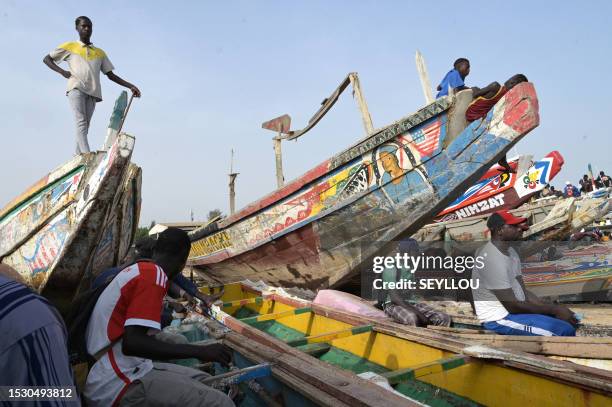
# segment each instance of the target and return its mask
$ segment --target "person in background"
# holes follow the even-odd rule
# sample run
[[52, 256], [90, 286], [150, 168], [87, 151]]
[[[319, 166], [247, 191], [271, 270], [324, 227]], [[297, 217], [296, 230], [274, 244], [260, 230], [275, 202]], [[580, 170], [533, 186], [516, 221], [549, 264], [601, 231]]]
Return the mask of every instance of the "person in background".
[[[419, 301], [423, 299], [414, 294], [408, 289], [388, 289], [382, 305], [384, 312], [396, 322], [401, 324], [425, 327], [429, 325], [446, 326], [450, 326], [451, 322], [450, 316], [433, 308], [422, 301]], [[415, 280], [415, 272], [403, 267], [399, 268], [395, 266], [385, 268], [382, 274], [382, 280], [386, 283], [398, 282], [402, 280]], [[399, 241], [396, 247], [398, 252], [402, 257], [405, 253], [411, 256], [420, 256], [420, 251], [417, 240], [410, 238]], [[390, 254], [395, 258], [395, 253]]]
[[[66, 93], [74, 114], [76, 125], [76, 154], [89, 153], [90, 149], [87, 136], [91, 119], [97, 102], [102, 101], [102, 97], [100, 81], [100, 72], [104, 73], [110, 80], [131, 90], [135, 97], [141, 97], [141, 92], [137, 87], [121, 78], [113, 72], [114, 67], [105, 52], [100, 48], [94, 46], [91, 41], [93, 29], [92, 21], [87, 16], [80, 16], [75, 21], [75, 27], [79, 37], [79, 41], [64, 42], [44, 57], [43, 61], [48, 67], [68, 80]], [[65, 61], [70, 65], [68, 71], [61, 68], [58, 63]]]
[[567, 198], [568, 197], [576, 197], [580, 196], [580, 192], [577, 187], [573, 185], [570, 181], [566, 181], [566, 184], [563, 192], [563, 196]]
[[607, 188], [612, 186], [612, 181], [611, 177], [605, 174], [603, 170], [601, 170], [596, 180], [597, 189], [598, 188]]
[[524, 74], [516, 74], [507, 80], [502, 87], [498, 82], [493, 82], [485, 87], [483, 88], [472, 87], [473, 93], [473, 100], [466, 111], [466, 118], [468, 122], [476, 120], [486, 116], [486, 115], [497, 102], [509, 91], [515, 86], [520, 83], [529, 81]]
[[0, 264], [0, 330], [1, 334], [0, 345], [0, 381], [0, 386], [20, 387], [24, 386], [57, 387], [72, 387], [76, 397], [71, 400], [50, 400], [47, 405], [81, 405], [74, 389], [75, 384], [67, 349], [67, 335], [65, 325], [59, 313], [48, 301], [25, 286], [22, 278], [15, 270], [4, 264]]
[[587, 174], [584, 174], [582, 179], [579, 180], [579, 183], [581, 186], [580, 190], [581, 194], [587, 193], [593, 191], [593, 183], [591, 179], [589, 178]]
[[507, 211], [499, 211], [492, 214], [486, 222], [491, 234], [491, 240], [476, 252], [476, 258], [482, 258], [483, 267], [473, 267], [472, 276], [474, 286], [477, 282], [479, 287], [472, 289], [475, 312], [486, 329], [505, 335], [552, 336], [575, 336], [575, 328], [578, 322], [574, 313], [564, 306], [544, 303], [536, 296], [526, 289], [521, 272], [521, 261], [514, 246], [521, 240], [522, 232], [528, 228], [527, 219], [516, 217]]
[[446, 74], [440, 83], [437, 88], [438, 94], [437, 92], [436, 98], [440, 98], [449, 94], [449, 89], [451, 89], [455, 92], [462, 90], [467, 89], [464, 82], [470, 71], [470, 64], [468, 59], [464, 58], [458, 58], [453, 65], [453, 69]]

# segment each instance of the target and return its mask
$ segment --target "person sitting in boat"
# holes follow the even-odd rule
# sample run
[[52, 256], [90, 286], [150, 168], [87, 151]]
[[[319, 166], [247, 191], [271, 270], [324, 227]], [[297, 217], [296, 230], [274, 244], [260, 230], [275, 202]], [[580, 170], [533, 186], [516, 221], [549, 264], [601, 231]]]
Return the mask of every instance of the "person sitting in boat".
[[[75, 21], [76, 30], [79, 35], [79, 41], [66, 42], [60, 45], [43, 58], [43, 62], [52, 70], [58, 73], [68, 80], [66, 95], [67, 95], [74, 114], [76, 125], [76, 154], [80, 154], [90, 152], [87, 136], [90, 123], [96, 103], [102, 101], [100, 78], [101, 71], [112, 81], [131, 90], [135, 97], [141, 97], [141, 92], [137, 87], [121, 78], [113, 72], [114, 67], [105, 52], [100, 48], [94, 46], [91, 41], [92, 29], [92, 22], [87, 16], [80, 16]], [[68, 71], [61, 68], [58, 63], [66, 61], [70, 67]]]
[[579, 183], [581, 186], [580, 190], [581, 194], [584, 193], [592, 192], [593, 190], [593, 183], [592, 181], [587, 174], [584, 174], [582, 179], [579, 180]]
[[453, 63], [454, 68], [447, 73], [437, 87], [438, 94], [437, 92], [436, 99], [448, 95], [450, 90], [457, 92], [461, 90], [467, 89], [464, 82], [470, 71], [470, 64], [468, 59], [464, 58], [459, 58]]
[[612, 186], [612, 178], [604, 173], [603, 169], [602, 171], [600, 171], [599, 175], [596, 180], [596, 184], [597, 188], [607, 188]]
[[201, 371], [173, 364], [156, 362], [151, 359], [159, 360], [193, 358], [221, 363], [227, 365], [231, 359], [230, 349], [220, 344], [207, 345], [170, 344], [157, 339], [150, 334], [159, 331], [162, 302], [167, 290], [167, 285], [184, 267], [191, 245], [189, 238], [185, 232], [176, 228], [169, 228], [157, 236], [151, 262], [140, 262], [124, 269], [111, 281], [98, 298], [90, 318], [85, 334], [88, 353], [97, 360], [88, 374], [83, 397], [89, 406], [132, 405], [174, 405], [179, 399], [182, 406], [233, 406], [231, 399], [223, 393], [201, 383], [207, 376]]
[[[385, 313], [397, 323], [414, 326], [420, 326], [425, 327], [429, 325], [445, 326], [448, 327], [451, 323], [451, 319], [449, 315], [437, 310], [423, 302], [409, 289], [389, 289], [384, 292], [386, 296], [383, 301], [382, 307]], [[396, 283], [402, 281], [414, 280], [414, 274], [409, 267], [386, 267], [382, 274], [383, 283]], [[402, 256], [407, 253], [410, 256], [419, 256], [420, 252], [419, 245], [415, 239], [409, 238], [398, 242], [396, 252]]]
[[507, 80], [502, 87], [498, 82], [493, 82], [485, 87], [483, 88], [472, 87], [473, 93], [473, 100], [466, 111], [466, 119], [469, 122], [485, 117], [486, 115], [497, 102], [511, 89], [518, 84], [524, 82], [528, 81], [525, 75], [521, 74], [516, 74]]
[[[38, 386], [39, 388], [60, 387], [64, 389], [75, 386], [73, 375], [68, 354], [66, 327], [58, 311], [45, 299], [28, 288], [18, 271], [4, 264], [0, 264], [0, 325], [1, 339], [0, 344], [0, 366], [4, 366], [0, 372], [0, 385], [15, 388], [26, 386]], [[71, 400], [48, 402], [48, 405], [78, 405], [78, 396], [75, 391]]]
[[498, 211], [491, 215], [486, 222], [491, 234], [491, 240], [476, 252], [476, 259], [482, 260], [482, 267], [474, 267], [472, 271], [472, 290], [474, 306], [477, 316], [486, 329], [505, 335], [554, 336], [575, 336], [577, 320], [573, 312], [563, 305], [546, 304], [526, 288], [521, 274], [521, 261], [517, 252], [513, 246], [521, 239], [522, 232], [528, 228], [527, 219], [516, 217], [507, 211]]
[[563, 196], [567, 198], [568, 197], [579, 197], [581, 194], [577, 187], [573, 185], [570, 181], [566, 181], [566, 184], [563, 192]]

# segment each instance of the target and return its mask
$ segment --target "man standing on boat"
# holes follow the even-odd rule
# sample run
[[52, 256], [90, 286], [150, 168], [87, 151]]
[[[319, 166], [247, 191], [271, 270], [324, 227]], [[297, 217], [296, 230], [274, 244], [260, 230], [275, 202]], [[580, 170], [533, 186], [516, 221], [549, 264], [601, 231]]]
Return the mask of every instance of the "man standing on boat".
[[[76, 19], [75, 24], [80, 40], [63, 43], [45, 57], [43, 61], [50, 69], [60, 74], [68, 80], [66, 93], [74, 113], [76, 124], [76, 154], [86, 153], [90, 151], [87, 136], [90, 123], [96, 103], [102, 101], [100, 78], [101, 71], [112, 81], [131, 90], [135, 97], [141, 97], [141, 91], [134, 85], [113, 73], [114, 67], [104, 51], [91, 43], [91, 37], [93, 29], [91, 20], [85, 16], [81, 16]], [[69, 66], [68, 72], [61, 68], [58, 63], [66, 60]]]
[[482, 268], [474, 267], [472, 274], [473, 283], [478, 283], [478, 288], [472, 289], [475, 312], [486, 329], [505, 335], [555, 336], [575, 336], [575, 327], [578, 322], [574, 314], [566, 306], [544, 303], [536, 296], [526, 289], [521, 272], [521, 260], [513, 245], [521, 239], [522, 232], [528, 228], [526, 218], [515, 217], [507, 211], [499, 211], [488, 217], [487, 226], [491, 233], [491, 240], [475, 254], [484, 263]]
[[449, 95], [449, 89], [452, 89], [455, 93], [461, 90], [468, 89], [464, 82], [470, 71], [470, 64], [468, 59], [464, 58], [459, 58], [453, 64], [454, 68], [447, 73], [437, 88], [438, 93], [435, 98], [440, 98], [440, 97]]

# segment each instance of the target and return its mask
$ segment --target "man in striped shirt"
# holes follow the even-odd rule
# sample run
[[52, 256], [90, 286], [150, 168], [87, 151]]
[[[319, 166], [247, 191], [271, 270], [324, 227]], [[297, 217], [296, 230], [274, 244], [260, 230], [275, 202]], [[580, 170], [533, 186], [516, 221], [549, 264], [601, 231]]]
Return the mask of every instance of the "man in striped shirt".
[[17, 387], [21, 386], [62, 387], [73, 387], [73, 400], [49, 400], [44, 403], [51, 406], [79, 405], [68, 355], [65, 326], [61, 317], [54, 307], [23, 284], [18, 273], [4, 264], [0, 264], [0, 367], [0, 386]]

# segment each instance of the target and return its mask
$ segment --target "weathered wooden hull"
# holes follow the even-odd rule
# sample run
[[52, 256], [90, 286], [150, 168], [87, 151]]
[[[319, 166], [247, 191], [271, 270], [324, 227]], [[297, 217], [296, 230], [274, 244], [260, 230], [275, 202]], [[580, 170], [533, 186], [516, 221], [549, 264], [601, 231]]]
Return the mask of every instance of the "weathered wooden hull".
[[387, 379], [395, 391], [387, 390], [389, 397], [398, 393], [425, 404], [446, 403], [453, 405], [486, 405], [521, 406], [530, 405], [583, 406], [607, 405], [611, 402], [612, 378], [610, 372], [502, 348], [480, 345], [474, 346], [475, 342], [426, 329], [410, 327], [360, 316], [305, 301], [287, 297], [274, 291], [263, 291], [247, 284], [231, 284], [224, 287], [223, 305], [213, 306], [213, 316], [235, 332], [279, 353], [292, 355], [300, 351], [308, 355], [303, 357], [303, 366], [293, 366], [296, 371], [321, 361], [354, 373], [374, 372]]
[[[437, 215], [434, 222], [443, 222], [468, 218], [478, 215], [488, 214], [495, 211], [506, 209], [514, 209], [526, 202], [533, 196], [544, 188], [560, 171], [564, 162], [563, 158], [559, 152], [553, 151], [542, 159], [534, 163], [522, 173], [514, 173], [502, 172], [500, 166], [496, 165], [483, 176], [479, 182], [469, 188], [450, 205]], [[510, 166], [517, 171], [518, 158], [515, 162], [509, 162]]]
[[549, 261], [523, 263], [523, 276], [526, 284], [532, 292], [541, 297], [556, 297], [610, 291], [612, 282], [612, 241], [592, 246], [594, 250], [589, 251], [584, 248], [578, 249], [575, 254], [573, 250], [562, 251], [560, 259]]
[[[125, 255], [126, 247], [134, 236], [140, 205], [140, 169], [130, 163], [135, 140], [132, 136], [121, 134], [108, 152], [98, 152], [76, 157], [50, 174], [31, 188], [18, 200], [14, 201], [3, 210], [0, 222], [1, 260], [16, 269], [31, 287], [56, 302], [69, 302], [86, 270], [99, 269], [98, 264], [89, 264], [95, 249], [104, 238], [102, 226], [118, 217], [122, 220], [115, 236], [123, 243], [113, 248], [113, 259]], [[134, 180], [137, 186], [129, 191], [125, 190], [128, 180]], [[127, 195], [131, 196], [129, 205], [120, 198]]]
[[[591, 223], [600, 216], [605, 215], [609, 204], [607, 199], [599, 198], [586, 198], [578, 200], [572, 198], [562, 199], [546, 199], [539, 202], [529, 203], [510, 211], [516, 216], [527, 218], [531, 226], [528, 231], [524, 233], [524, 237], [539, 240], [563, 240], [569, 236], [573, 230], [577, 230]], [[416, 240], [422, 242], [453, 241], [467, 244], [472, 242], [474, 247], [479, 247], [482, 241], [488, 240], [490, 236], [486, 223], [489, 215], [479, 215], [468, 218], [428, 224], [413, 235]]]
[[227, 282], [245, 278], [262, 279], [273, 284], [309, 287], [330, 287], [342, 282], [385, 243], [399, 235], [409, 235], [415, 232], [477, 179], [519, 140], [539, 123], [537, 98], [532, 84], [524, 84], [511, 92], [482, 120], [473, 123], [455, 136], [448, 132], [453, 120], [447, 111], [451, 106], [448, 100], [443, 99], [375, 134], [319, 166], [282, 190], [276, 192], [220, 223], [220, 232], [194, 240], [188, 264], [204, 270], [207, 277], [216, 281]]

